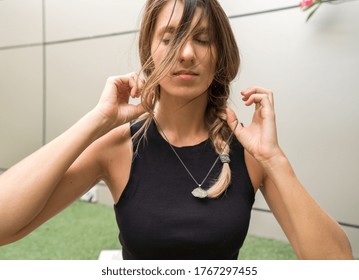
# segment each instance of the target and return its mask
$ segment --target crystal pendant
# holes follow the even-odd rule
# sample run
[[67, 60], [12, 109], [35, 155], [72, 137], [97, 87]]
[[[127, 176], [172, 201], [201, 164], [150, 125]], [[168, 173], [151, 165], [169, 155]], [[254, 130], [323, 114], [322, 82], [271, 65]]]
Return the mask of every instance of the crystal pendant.
[[206, 198], [208, 195], [207, 191], [201, 188], [202, 187], [197, 187], [199, 188], [195, 188], [192, 192], [192, 194], [194, 197], [201, 198]]

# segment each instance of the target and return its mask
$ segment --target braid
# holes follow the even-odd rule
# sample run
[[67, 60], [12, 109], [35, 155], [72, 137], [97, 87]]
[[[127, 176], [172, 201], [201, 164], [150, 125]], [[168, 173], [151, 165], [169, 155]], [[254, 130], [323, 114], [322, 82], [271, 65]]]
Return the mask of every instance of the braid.
[[[225, 154], [229, 154], [230, 150], [229, 146], [230, 142], [226, 144], [231, 133], [230, 129], [227, 124], [226, 119], [227, 118], [226, 111], [227, 96], [226, 94], [216, 97], [214, 92], [211, 88], [209, 91], [209, 100], [207, 110], [207, 123], [209, 131], [209, 137], [212, 143], [217, 154], [220, 155], [221, 153]], [[229, 163], [223, 163], [222, 170], [217, 180], [213, 184], [207, 191], [208, 197], [213, 198], [219, 197], [226, 189], [230, 183], [231, 179], [231, 171]], [[224, 92], [228, 93], [230, 88], [224, 87]]]

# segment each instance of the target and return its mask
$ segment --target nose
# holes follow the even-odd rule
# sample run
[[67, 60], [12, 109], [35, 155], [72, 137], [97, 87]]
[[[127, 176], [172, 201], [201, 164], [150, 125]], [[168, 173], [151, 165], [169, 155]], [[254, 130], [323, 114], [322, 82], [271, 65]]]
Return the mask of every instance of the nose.
[[178, 60], [179, 58], [180, 63], [193, 63], [195, 60], [196, 55], [195, 54], [195, 50], [193, 44], [194, 43], [190, 41], [192, 40], [187, 40], [183, 45], [180, 50]]

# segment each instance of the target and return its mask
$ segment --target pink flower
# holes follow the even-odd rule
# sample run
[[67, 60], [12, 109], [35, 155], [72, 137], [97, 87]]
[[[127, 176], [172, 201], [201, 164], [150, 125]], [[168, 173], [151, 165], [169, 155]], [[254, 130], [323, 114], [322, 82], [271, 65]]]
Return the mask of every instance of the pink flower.
[[307, 7], [308, 7], [313, 4], [316, 0], [304, 0], [300, 2], [300, 7], [303, 9]]
[[299, 7], [305, 12], [311, 10], [308, 15], [306, 21], [308, 21], [318, 9], [323, 4], [338, 4], [347, 2], [351, 1], [355, 1], [353, 0], [303, 0], [299, 3]]

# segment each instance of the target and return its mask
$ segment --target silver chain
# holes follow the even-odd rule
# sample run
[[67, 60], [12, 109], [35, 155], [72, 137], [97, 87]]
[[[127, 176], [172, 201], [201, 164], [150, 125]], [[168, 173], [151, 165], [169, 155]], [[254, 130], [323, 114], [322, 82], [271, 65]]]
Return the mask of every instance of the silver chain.
[[224, 150], [228, 143], [232, 137], [237, 127], [238, 123], [238, 120], [234, 129], [231, 133], [224, 145], [222, 150], [220, 154], [217, 157], [213, 164], [209, 170], [207, 174], [204, 178], [201, 183], [198, 183], [198, 182], [194, 177], [187, 167], [174, 148], [168, 139], [166, 135], [162, 129], [159, 125], [157, 121], [153, 115], [153, 118], [157, 126], [158, 127], [168, 143], [172, 150], [179, 160], [185, 169], [192, 179], [200, 189], [210, 174], [211, 172], [223, 153]]

